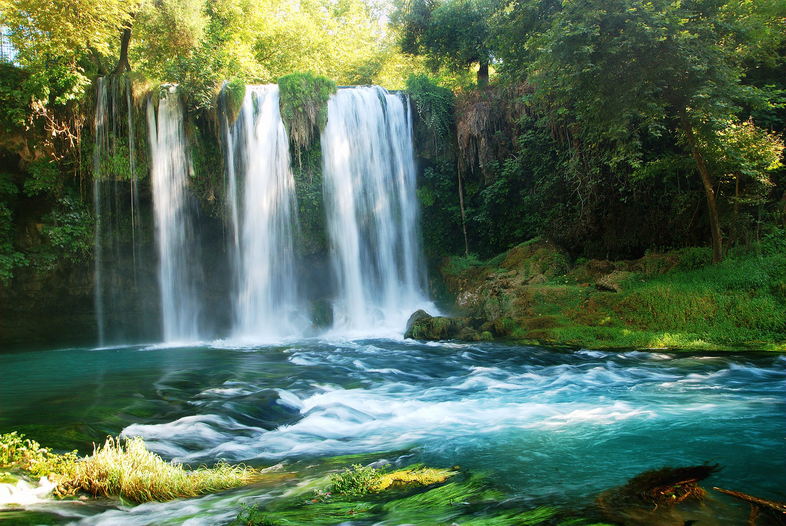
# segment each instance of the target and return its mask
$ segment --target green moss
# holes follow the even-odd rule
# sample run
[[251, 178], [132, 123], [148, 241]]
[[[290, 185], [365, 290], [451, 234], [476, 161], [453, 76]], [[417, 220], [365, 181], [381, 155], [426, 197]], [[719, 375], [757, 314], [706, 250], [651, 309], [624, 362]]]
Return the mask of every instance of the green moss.
[[309, 146], [297, 153], [299, 160], [293, 167], [296, 200], [298, 209], [298, 228], [296, 232], [295, 243], [298, 253], [303, 256], [311, 256], [326, 252], [328, 246], [322, 183], [322, 162], [320, 141], [317, 136]]
[[307, 73], [294, 73], [279, 78], [278, 82], [280, 93], [280, 106], [281, 116], [287, 130], [290, 142], [294, 149], [299, 151], [308, 147], [327, 123], [327, 104], [329, 97], [336, 92], [336, 84], [327, 78]]
[[348, 521], [369, 519], [373, 518], [376, 506], [369, 503], [334, 501], [327, 502], [318, 501], [316, 502], [300, 502], [291, 507], [283, 509], [275, 505], [264, 508], [252, 507], [244, 509], [231, 524], [235, 526], [280, 526], [309, 524], [315, 526], [340, 524]]
[[534, 510], [522, 512], [513, 512], [505, 513], [489, 517], [483, 517], [462, 522], [462, 526], [532, 526], [546, 523], [555, 516], [556, 512], [555, 508], [546, 507], [542, 507]]
[[341, 472], [330, 476], [330, 483], [326, 494], [344, 497], [356, 498], [393, 489], [399, 489], [409, 487], [427, 486], [444, 482], [457, 473], [451, 470], [430, 468], [420, 465], [413, 465], [402, 469], [391, 471], [356, 464]]
[[[695, 350], [785, 350], [786, 343], [786, 254], [760, 251], [734, 255], [720, 264], [708, 265], [706, 248], [688, 248], [661, 254], [649, 254], [640, 260], [619, 262], [583, 261], [571, 269], [558, 252], [551, 253], [542, 243], [516, 246], [497, 259], [497, 268], [486, 264], [460, 265], [450, 261], [443, 270], [449, 283], [459, 292], [469, 291], [475, 299], [468, 314], [488, 319], [497, 336], [544, 343], [596, 348], [661, 348]], [[559, 272], [542, 284], [528, 281], [533, 273]], [[587, 282], [616, 282], [618, 292], [606, 292]], [[496, 329], [496, 324], [503, 319], [511, 319], [514, 325], [503, 331]], [[515, 274], [498, 273], [499, 269], [516, 270]]]
[[229, 124], [232, 124], [237, 118], [240, 112], [245, 97], [246, 85], [241, 79], [232, 79], [224, 84], [222, 92], [224, 104], [224, 108]]
[[209, 119], [207, 113], [201, 113], [197, 116], [185, 120], [185, 131], [189, 147], [189, 167], [190, 185], [205, 210], [213, 217], [222, 217], [225, 211], [224, 159], [220, 146], [221, 142], [217, 134], [217, 129]]

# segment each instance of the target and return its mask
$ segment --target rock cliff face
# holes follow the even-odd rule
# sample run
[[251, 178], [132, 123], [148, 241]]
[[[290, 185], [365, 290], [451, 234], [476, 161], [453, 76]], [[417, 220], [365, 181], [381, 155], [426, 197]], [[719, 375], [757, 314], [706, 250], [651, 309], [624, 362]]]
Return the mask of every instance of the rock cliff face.
[[92, 268], [62, 266], [50, 273], [43, 273], [27, 268], [18, 269], [12, 283], [0, 289], [0, 347], [7, 348], [46, 344], [69, 345], [91, 344], [95, 342], [96, 327], [94, 313]]

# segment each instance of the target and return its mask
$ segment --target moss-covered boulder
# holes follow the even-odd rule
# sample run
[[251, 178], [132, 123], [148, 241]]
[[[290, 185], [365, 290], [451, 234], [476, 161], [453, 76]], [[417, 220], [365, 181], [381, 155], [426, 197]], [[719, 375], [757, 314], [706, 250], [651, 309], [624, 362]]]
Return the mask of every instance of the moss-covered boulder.
[[432, 316], [422, 310], [418, 310], [410, 316], [406, 326], [404, 337], [409, 339], [430, 340], [439, 340], [458, 339], [474, 341], [479, 341], [481, 338], [480, 334], [475, 328], [471, 326], [471, 320], [467, 318], [456, 318], [440, 316]]

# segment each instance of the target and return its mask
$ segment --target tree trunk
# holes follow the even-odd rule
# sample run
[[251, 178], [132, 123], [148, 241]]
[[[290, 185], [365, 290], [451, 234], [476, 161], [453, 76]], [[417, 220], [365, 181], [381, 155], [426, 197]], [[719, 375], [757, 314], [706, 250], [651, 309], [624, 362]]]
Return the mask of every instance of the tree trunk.
[[705, 159], [700, 151], [691, 125], [688, 120], [687, 116], [683, 114], [682, 119], [682, 126], [689, 146], [704, 188], [708, 209], [712, 240], [713, 263], [717, 263], [723, 260], [722, 247], [722, 237], [715, 193], [711, 176]]
[[782, 214], [783, 226], [785, 230], [786, 228], [786, 191], [784, 191], [784, 193], [782, 197]]
[[489, 81], [489, 64], [485, 61], [481, 61], [479, 65], [479, 69], [477, 73], [477, 83], [479, 87], [484, 87], [488, 85]]
[[128, 50], [131, 37], [132, 28], [130, 24], [123, 28], [121, 39], [121, 43], [120, 56], [116, 67], [114, 71], [115, 75], [123, 72], [132, 70], [128, 59]]

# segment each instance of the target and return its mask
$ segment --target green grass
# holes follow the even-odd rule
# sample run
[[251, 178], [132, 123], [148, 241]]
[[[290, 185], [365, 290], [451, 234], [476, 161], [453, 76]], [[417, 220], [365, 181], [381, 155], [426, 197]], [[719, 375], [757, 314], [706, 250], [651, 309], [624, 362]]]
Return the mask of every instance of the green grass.
[[299, 151], [307, 148], [325, 126], [327, 122], [327, 103], [331, 95], [335, 93], [337, 88], [335, 82], [329, 79], [309, 73], [292, 73], [278, 79], [280, 94], [280, 109], [282, 119], [286, 127], [291, 145]]
[[[495, 281], [496, 267], [467, 264], [463, 261], [451, 261], [446, 270], [450, 282], [461, 284], [482, 298], [480, 306], [471, 315], [486, 317], [496, 315], [508, 324], [502, 335], [515, 340], [605, 349], [658, 348], [693, 350], [751, 350], [786, 351], [786, 254], [774, 251], [735, 253], [720, 264], [709, 264], [707, 248], [688, 248], [661, 254], [650, 254], [635, 262], [614, 262], [614, 266], [625, 271], [620, 279], [621, 292], [601, 292], [593, 286], [598, 274], [587, 260], [580, 261], [566, 272], [550, 277], [546, 283], [529, 285], [525, 282]], [[548, 246], [521, 246], [506, 252], [504, 258], [495, 258], [501, 268], [517, 270], [519, 276], [530, 276], [532, 266], [557, 259], [548, 256]]]
[[142, 438], [118, 439], [109, 437], [103, 446], [96, 447], [92, 455], [80, 459], [75, 452], [58, 454], [14, 432], [0, 436], [0, 466], [21, 470], [37, 477], [46, 476], [58, 484], [55, 494], [62, 497], [84, 492], [94, 496], [117, 497], [133, 502], [163, 501], [197, 496], [247, 484], [260, 480], [262, 476], [258, 471], [242, 466], [231, 466], [222, 462], [213, 467], [201, 467], [189, 470], [178, 464], [168, 462], [145, 448]]

